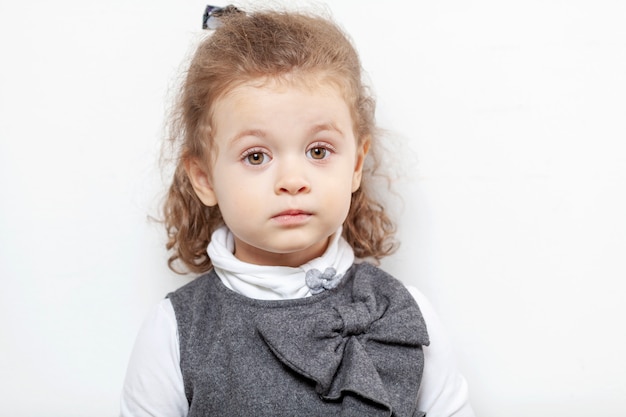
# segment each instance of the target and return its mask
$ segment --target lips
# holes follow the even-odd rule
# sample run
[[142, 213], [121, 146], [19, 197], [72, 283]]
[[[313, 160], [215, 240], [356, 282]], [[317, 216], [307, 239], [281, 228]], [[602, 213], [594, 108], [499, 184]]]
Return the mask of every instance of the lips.
[[279, 213], [272, 217], [272, 219], [282, 225], [296, 225], [301, 224], [307, 221], [312, 215], [312, 213], [306, 211], [300, 210], [286, 210]]

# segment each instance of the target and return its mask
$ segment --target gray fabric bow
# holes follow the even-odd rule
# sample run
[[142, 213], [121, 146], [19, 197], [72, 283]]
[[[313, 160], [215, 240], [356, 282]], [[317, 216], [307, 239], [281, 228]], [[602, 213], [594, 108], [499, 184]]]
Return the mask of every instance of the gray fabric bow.
[[325, 290], [329, 290], [337, 287], [344, 274], [338, 274], [334, 268], [328, 267], [323, 273], [316, 269], [312, 269], [306, 272], [305, 279], [306, 284], [310, 289], [312, 294], [319, 294]]
[[[315, 312], [294, 313], [290, 310], [272, 311], [260, 318], [257, 328], [262, 338], [278, 359], [293, 370], [316, 383], [316, 390], [323, 399], [333, 401], [341, 400], [344, 406], [341, 416], [380, 417], [422, 415], [412, 410], [416, 400], [423, 364], [422, 346], [428, 344], [428, 336], [425, 324], [417, 306], [410, 296], [392, 302], [384, 295], [368, 291], [364, 294], [353, 294], [353, 302], [346, 305], [332, 307]], [[414, 387], [408, 391], [396, 391], [397, 387]], [[397, 379], [404, 380], [406, 385], [396, 385]]]

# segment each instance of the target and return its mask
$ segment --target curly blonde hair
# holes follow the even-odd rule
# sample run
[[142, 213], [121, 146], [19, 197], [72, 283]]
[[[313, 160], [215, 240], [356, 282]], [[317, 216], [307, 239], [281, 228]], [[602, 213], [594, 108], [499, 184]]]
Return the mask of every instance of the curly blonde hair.
[[351, 110], [355, 135], [360, 144], [369, 140], [371, 144], [367, 158], [361, 187], [352, 195], [349, 213], [343, 225], [343, 235], [352, 247], [357, 257], [378, 260], [394, 251], [396, 247], [394, 236], [396, 228], [380, 201], [376, 199], [369, 187], [369, 181], [379, 168], [378, 140], [374, 117], [375, 101], [362, 80], [361, 65], [357, 52], [344, 32], [328, 18], [300, 13], [277, 11], [262, 11], [250, 13], [233, 13], [221, 17], [219, 27], [200, 43], [191, 61], [170, 121], [169, 139], [176, 150], [176, 167], [163, 209], [164, 221], [168, 236], [167, 248], [172, 253], [167, 264], [176, 272], [204, 273], [213, 266], [206, 251], [212, 232], [224, 223], [218, 206], [206, 207], [196, 195], [185, 170], [185, 161], [192, 159], [210, 162], [215, 155], [211, 139], [211, 112], [216, 101], [237, 85], [259, 78], [281, 78], [296, 74], [302, 79], [308, 75], [321, 74], [339, 86]]

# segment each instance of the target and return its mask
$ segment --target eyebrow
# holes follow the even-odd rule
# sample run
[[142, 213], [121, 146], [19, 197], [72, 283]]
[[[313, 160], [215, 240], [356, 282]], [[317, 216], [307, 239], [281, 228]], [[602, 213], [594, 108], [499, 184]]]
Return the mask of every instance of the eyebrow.
[[236, 135], [229, 139], [228, 143], [231, 145], [235, 144], [238, 141], [244, 137], [249, 136], [256, 136], [261, 138], [265, 138], [266, 136], [265, 132], [259, 129], [246, 129], [236, 134]]
[[326, 123], [322, 123], [314, 125], [310, 130], [310, 133], [313, 134], [323, 131], [333, 131], [337, 132], [343, 136], [344, 136], [344, 132], [334, 123], [333, 122], [330, 122]]
[[[267, 135], [265, 131], [258, 129], [245, 129], [235, 135], [229, 139], [228, 143], [232, 146], [244, 137], [249, 136], [253, 136], [261, 138], [266, 138]], [[323, 123], [316, 124], [309, 130], [309, 134], [312, 135], [324, 131], [333, 131], [339, 133], [343, 138], [344, 133], [336, 124], [331, 122]]]

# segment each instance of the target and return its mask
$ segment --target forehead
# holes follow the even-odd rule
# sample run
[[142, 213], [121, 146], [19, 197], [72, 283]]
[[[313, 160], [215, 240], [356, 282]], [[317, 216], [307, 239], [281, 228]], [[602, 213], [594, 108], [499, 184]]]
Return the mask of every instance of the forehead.
[[296, 90], [313, 95], [320, 94], [341, 96], [348, 103], [346, 91], [348, 90], [340, 80], [324, 72], [320, 72], [307, 73], [292, 72], [275, 76], [271, 76], [255, 77], [240, 81], [225, 91], [222, 97], [237, 94], [238, 90], [249, 88], [254, 88], [270, 90], [277, 92], [285, 92], [291, 90]]
[[234, 82], [228, 87], [217, 97], [213, 104], [218, 103], [220, 99], [238, 94], [242, 89], [251, 88], [249, 87], [272, 90], [278, 92], [283, 92], [292, 89], [298, 90], [312, 94], [319, 94], [323, 93], [337, 95], [341, 96], [349, 107], [353, 96], [350, 92], [349, 83], [342, 77], [324, 70], [306, 71], [299, 71], [295, 70], [290, 72], [276, 75], [254, 77], [252, 76], [244, 78]]
[[344, 96], [343, 91], [338, 85], [321, 77], [307, 78], [304, 82], [301, 77], [292, 77], [270, 78], [255, 78], [232, 87], [218, 99], [214, 103], [211, 113], [212, 127], [217, 130], [222, 125], [238, 121], [255, 122], [270, 122], [266, 119], [284, 118], [288, 120], [293, 119], [303, 121], [320, 122], [316, 118], [336, 119], [344, 123], [352, 123], [352, 115], [347, 101]]

